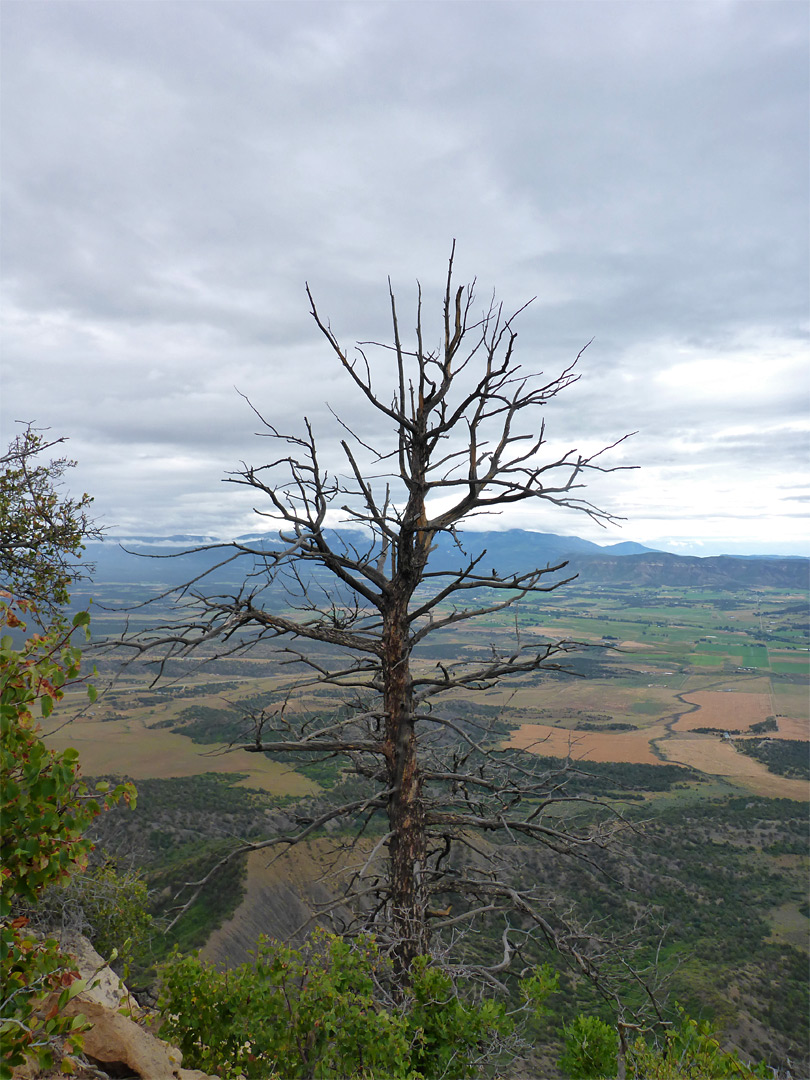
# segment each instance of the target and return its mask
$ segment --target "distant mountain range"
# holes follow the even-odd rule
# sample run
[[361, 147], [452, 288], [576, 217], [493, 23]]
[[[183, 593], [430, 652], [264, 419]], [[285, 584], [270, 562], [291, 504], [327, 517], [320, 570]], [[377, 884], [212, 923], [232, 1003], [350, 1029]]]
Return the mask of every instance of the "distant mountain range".
[[[459, 533], [467, 557], [487, 551], [481, 566], [487, 571], [494, 568], [501, 575], [568, 561], [567, 573], [576, 573], [583, 582], [622, 585], [695, 585], [728, 588], [755, 586], [804, 589], [810, 585], [810, 558], [730, 556], [693, 557], [655, 551], [633, 541], [602, 546], [577, 537], [517, 530]], [[181, 584], [229, 556], [227, 547], [179, 555], [182, 551], [217, 542], [199, 535], [177, 535], [165, 537], [139, 536], [87, 544], [87, 561], [96, 564], [95, 580], [99, 582]], [[469, 561], [448, 536], [442, 535], [431, 557], [430, 569], [458, 569]], [[207, 580], [210, 585], [238, 583], [244, 574], [239, 561], [219, 567]], [[344, 532], [332, 535], [362, 549], [365, 543], [363, 534]], [[261, 539], [246, 534], [236, 539], [261, 544]], [[137, 557], [132, 551], [157, 558]]]

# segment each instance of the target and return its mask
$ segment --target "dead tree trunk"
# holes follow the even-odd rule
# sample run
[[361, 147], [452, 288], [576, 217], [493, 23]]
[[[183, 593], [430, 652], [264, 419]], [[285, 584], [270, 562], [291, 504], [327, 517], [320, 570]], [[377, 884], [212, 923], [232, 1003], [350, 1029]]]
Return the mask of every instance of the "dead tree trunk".
[[390, 792], [387, 810], [389, 830], [390, 892], [389, 903], [396, 947], [397, 964], [405, 972], [415, 956], [426, 953], [428, 946], [426, 913], [427, 899], [423, 875], [426, 852], [425, 810], [422, 799], [422, 781], [417, 755], [417, 737], [407, 627], [407, 608], [397, 598], [385, 622], [383, 633], [384, 729], [385, 733], [384, 754]]
[[[228, 544], [224, 560], [250, 559], [243, 588], [230, 595], [206, 593], [203, 578], [179, 591], [187, 613], [171, 624], [123, 644], [158, 655], [160, 664], [219, 642], [215, 656], [250, 649], [257, 643], [278, 639], [283, 657], [307, 673], [286, 690], [284, 711], [262, 710], [244, 750], [339, 754], [369, 791], [325, 812], [280, 844], [302, 840], [330, 819], [386, 815], [387, 867], [381, 879], [361, 890], [360, 921], [372, 907], [378, 931], [383, 912], [388, 943], [404, 979], [414, 958], [430, 949], [429, 897], [456, 893], [468, 910], [454, 910], [445, 923], [454, 928], [477, 911], [519, 910], [548, 936], [552, 932], [538, 913], [539, 894], [514, 889], [495, 866], [450, 878], [447, 853], [477, 831], [584, 854], [607, 842], [612, 830], [601, 824], [573, 830], [551, 812], [561, 803], [580, 800], [564, 792], [559, 773], [494, 741], [475, 738], [464, 724], [434, 706], [445, 695], [495, 686], [501, 678], [561, 667], [575, 643], [516, 642], [509, 650], [493, 649], [489, 660], [432, 660], [425, 644], [433, 633], [565, 585], [564, 563], [514, 572], [481, 570], [486, 552], [468, 555], [460, 529], [472, 515], [500, 513], [514, 504], [534, 501], [582, 512], [600, 523], [612, 517], [578, 495], [588, 471], [607, 472], [599, 453], [548, 455], [541, 409], [576, 381], [575, 362], [551, 380], [522, 370], [513, 357], [516, 319], [493, 302], [475, 317], [473, 286], [454, 288], [452, 255], [444, 292], [440, 344], [429, 348], [423, 333], [421, 289], [418, 293], [415, 341], [407, 349], [401, 339], [394, 293], [388, 284], [394, 343], [377, 346], [383, 361], [373, 368], [362, 343], [350, 359], [310, 298], [312, 315], [343, 371], [382, 429], [380, 447], [373, 447], [342, 419], [343, 476], [322, 465], [310, 423], [299, 436], [281, 434], [253, 408], [277, 454], [263, 467], [246, 466], [229, 478], [267, 499], [260, 513], [278, 528], [278, 542]], [[347, 695], [329, 714], [292, 724], [296, 689], [321, 684]], [[451, 540], [459, 564], [432, 569], [431, 554], [438, 539]], [[364, 536], [359, 540], [326, 530], [329, 511]], [[307, 642], [320, 642], [349, 659], [325, 662], [307, 650]], [[290, 597], [289, 611], [265, 601], [274, 587]], [[313, 566], [331, 574], [334, 590], [311, 576]], [[354, 880], [362, 885], [367, 867]]]

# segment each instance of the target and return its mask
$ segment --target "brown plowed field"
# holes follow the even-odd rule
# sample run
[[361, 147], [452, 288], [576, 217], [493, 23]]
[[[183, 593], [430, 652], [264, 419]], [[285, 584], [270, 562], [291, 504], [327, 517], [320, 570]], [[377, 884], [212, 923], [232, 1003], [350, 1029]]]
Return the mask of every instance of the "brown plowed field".
[[680, 731], [690, 731], [702, 727], [711, 727], [747, 731], [752, 724], [759, 723], [774, 713], [773, 703], [770, 694], [729, 691], [710, 691], [691, 691], [683, 694], [683, 701], [700, 706], [698, 711], [689, 713], [679, 719], [674, 729]]
[[[683, 694], [683, 700], [699, 706], [698, 711], [689, 713], [681, 717], [673, 727], [676, 732], [690, 732], [698, 728], [711, 727], [727, 730], [735, 729], [743, 733], [749, 731], [752, 725], [758, 723], [775, 714], [777, 708], [770, 694], [720, 691], [693, 691]], [[795, 717], [779, 716], [777, 720], [779, 738], [802, 740], [810, 739], [810, 722]]]
[[805, 801], [810, 797], [810, 785], [804, 780], [790, 779], [770, 773], [764, 764], [736, 750], [731, 742], [720, 739], [715, 736], [694, 734], [665, 739], [657, 744], [670, 763], [687, 765], [710, 775], [727, 777], [756, 794], [773, 798], [788, 798]]
[[777, 718], [778, 732], [780, 738], [804, 741], [810, 740], [810, 720], [791, 717], [780, 716]]
[[602, 762], [621, 762], [661, 764], [661, 760], [653, 754], [649, 741], [654, 738], [662, 738], [667, 732], [661, 723], [642, 731], [634, 732], [575, 732], [563, 728], [537, 724], [526, 724], [513, 732], [508, 745], [527, 750], [546, 756], [565, 757], [569, 755], [575, 760], [579, 759]]
[[47, 748], [57, 750], [73, 747], [79, 751], [83, 774], [90, 776], [109, 775], [130, 777], [135, 780], [153, 778], [161, 779], [197, 775], [210, 772], [228, 774], [248, 773], [244, 786], [278, 794], [301, 796], [309, 794], [318, 789], [310, 780], [288, 767], [260, 755], [241, 752], [218, 753], [225, 748], [221, 744], [207, 745], [194, 743], [190, 738], [170, 731], [147, 726], [139, 719], [123, 719], [104, 721], [83, 718], [68, 724], [45, 739]]
[[[732, 744], [713, 735], [691, 733], [697, 727], [735, 728], [743, 731], [772, 714], [770, 695], [764, 694], [730, 693], [697, 690], [684, 699], [700, 705], [698, 711], [681, 718], [670, 733], [662, 721], [637, 732], [598, 732], [572, 731], [563, 727], [527, 723], [512, 733], [509, 745], [542, 755], [588, 761], [686, 765], [710, 776], [725, 777], [754, 793], [768, 797], [782, 797], [805, 801], [810, 797], [810, 786], [805, 781], [786, 778], [771, 773], [764, 764], [736, 750]], [[778, 717], [779, 737], [808, 740], [809, 722], [792, 718]], [[652, 742], [659, 753], [653, 753]]]

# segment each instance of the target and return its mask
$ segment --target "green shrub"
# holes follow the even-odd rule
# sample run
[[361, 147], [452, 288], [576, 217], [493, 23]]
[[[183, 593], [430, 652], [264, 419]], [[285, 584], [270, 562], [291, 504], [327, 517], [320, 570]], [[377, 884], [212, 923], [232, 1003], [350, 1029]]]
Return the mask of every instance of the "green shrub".
[[163, 967], [159, 1008], [165, 1018], [161, 1033], [181, 1047], [186, 1065], [232, 1080], [241, 1074], [249, 1080], [301, 1077], [370, 1080], [374, 1077], [411, 1080], [439, 1076], [449, 1079], [473, 1076], [482, 1048], [513, 1028], [502, 1006], [490, 1001], [471, 1006], [458, 996], [450, 978], [421, 957], [414, 963], [408, 992], [397, 1006], [381, 992], [390, 975], [389, 964], [370, 937], [351, 942], [323, 931], [316, 931], [301, 951], [261, 939], [253, 962], [223, 973], [195, 958], [175, 954]]
[[571, 1080], [600, 1080], [600, 1078], [615, 1077], [617, 1072], [617, 1061], [618, 1039], [616, 1029], [594, 1016], [579, 1015], [568, 1025], [564, 1028], [565, 1050], [559, 1061], [560, 1067]]
[[[80, 989], [53, 940], [39, 941], [26, 932], [27, 917], [17, 915], [12, 906], [15, 899], [35, 905], [47, 887], [66, 883], [72, 873], [85, 867], [92, 843], [83, 835], [94, 816], [120, 799], [134, 800], [133, 786], [100, 784], [93, 794], [79, 778], [78, 752], [70, 748], [59, 754], [46, 748], [31, 709], [38, 703], [44, 716], [50, 715], [68, 683], [80, 677], [80, 651], [71, 641], [74, 630], [89, 625], [88, 613], [79, 613], [68, 626], [57, 618], [43, 634], [35, 634], [17, 649], [10, 634], [0, 639], [0, 773], [2, 780], [0, 847], [0, 967], [2, 975], [0, 998], [0, 1079], [11, 1077], [11, 1067], [22, 1064], [27, 1054], [34, 1054], [42, 1066], [49, 1064], [61, 1037], [68, 1037], [68, 1049], [78, 1046], [74, 1036], [80, 1025], [60, 1015], [61, 1006]], [[0, 602], [0, 627], [24, 631], [26, 626], [10, 605]], [[56, 1007], [43, 1017], [39, 1007], [50, 992], [58, 995]], [[17, 610], [31, 610], [33, 605], [19, 601]]]
[[100, 955], [107, 960], [115, 953], [117, 958], [113, 966], [119, 973], [146, 950], [154, 920], [148, 911], [148, 887], [143, 875], [137, 870], [120, 872], [110, 859], [103, 864], [89, 868], [84, 873], [72, 875], [65, 884], [50, 886], [34, 905], [20, 905], [18, 911], [38, 933], [52, 933], [58, 930], [74, 930], [86, 936]]
[[[707, 1022], [697, 1022], [680, 1009], [679, 1025], [667, 1031], [659, 1042], [648, 1043], [644, 1037], [638, 1037], [628, 1050], [626, 1058], [626, 1076], [635, 1080], [755, 1080], [772, 1077], [772, 1071], [763, 1063], [753, 1067], [740, 1060], [737, 1051], [723, 1050]], [[564, 1029], [565, 1051], [558, 1063], [570, 1080], [601, 1080], [616, 1077], [618, 1070], [618, 1035], [616, 1029], [594, 1016], [580, 1015]]]
[[646, 1080], [753, 1080], [771, 1077], [773, 1072], [763, 1063], [753, 1067], [740, 1060], [736, 1051], [723, 1050], [707, 1022], [698, 1022], [682, 1012], [679, 1026], [667, 1032], [661, 1044], [650, 1046], [643, 1037], [636, 1040], [628, 1056], [628, 1076]]

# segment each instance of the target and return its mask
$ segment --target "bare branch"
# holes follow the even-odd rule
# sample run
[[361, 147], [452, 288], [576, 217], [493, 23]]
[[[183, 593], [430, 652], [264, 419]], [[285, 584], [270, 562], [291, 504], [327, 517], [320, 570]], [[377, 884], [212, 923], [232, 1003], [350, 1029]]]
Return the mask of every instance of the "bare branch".
[[[226, 751], [337, 756], [343, 769], [363, 785], [363, 795], [317, 811], [310, 822], [286, 836], [240, 846], [218, 864], [251, 850], [300, 843], [331, 820], [362, 830], [374, 823], [376, 842], [350, 878], [358, 925], [373, 927], [390, 945], [403, 981], [414, 957], [429, 950], [441, 933], [477, 918], [513, 911], [598, 981], [598, 966], [576, 938], [544, 915], [537, 894], [517, 888], [504, 861], [478, 874], [459, 870], [454, 851], [470, 853], [476, 836], [500, 835], [505, 850], [536, 846], [591, 861], [627, 824], [617, 811], [611, 819], [598, 800], [564, 789], [577, 770], [571, 759], [554, 768], [504, 744], [504, 728], [495, 731], [453, 711], [460, 695], [545, 672], [572, 676], [572, 656], [590, 646], [569, 640], [546, 642], [520, 633], [482, 657], [431, 652], [438, 633], [486, 616], [492, 617], [575, 580], [566, 561], [516, 572], [483, 568], [486, 551], [467, 555], [459, 529], [471, 517], [532, 503], [578, 511], [603, 525], [616, 516], [582, 496], [588, 476], [630, 467], [605, 463], [605, 455], [625, 441], [626, 435], [595, 452], [548, 453], [544, 412], [577, 381], [583, 351], [555, 377], [516, 363], [517, 321], [527, 304], [510, 313], [492, 296], [478, 315], [474, 284], [456, 285], [453, 244], [442, 294], [440, 328], [433, 346], [427, 336], [424, 298], [418, 285], [413, 341], [406, 341], [392, 284], [387, 282], [392, 342], [360, 342], [351, 356], [319, 313], [308, 284], [306, 291], [314, 324], [377, 426], [349, 425], [339, 418], [343, 471], [334, 475], [321, 461], [314, 429], [305, 417], [300, 435], [283, 434], [248, 400], [268, 449], [266, 464], [243, 466], [226, 479], [255, 493], [259, 518], [278, 529], [277, 540], [209, 547], [218, 563], [176, 590], [179, 619], [121, 642], [164, 672], [167, 662], [198, 655], [212, 660], [264, 644], [278, 645], [276, 660], [285, 673], [276, 683], [285, 700], [243, 718], [253, 726]], [[496, 983], [520, 950], [520, 932], [507, 923], [498, 962], [479, 966], [480, 977]], [[243, 586], [230, 594], [211, 592], [217, 571], [239, 559], [248, 560]], [[428, 902], [440, 892], [464, 898], [468, 911], [437, 912]], [[363, 541], [326, 526], [337, 518], [363, 530]], [[344, 696], [320, 711], [310, 705], [326, 688]], [[559, 811], [577, 806], [592, 813], [586, 828]], [[455, 569], [437, 561], [449, 541], [460, 554]], [[195, 896], [217, 871], [217, 866], [199, 882], [188, 883]]]

